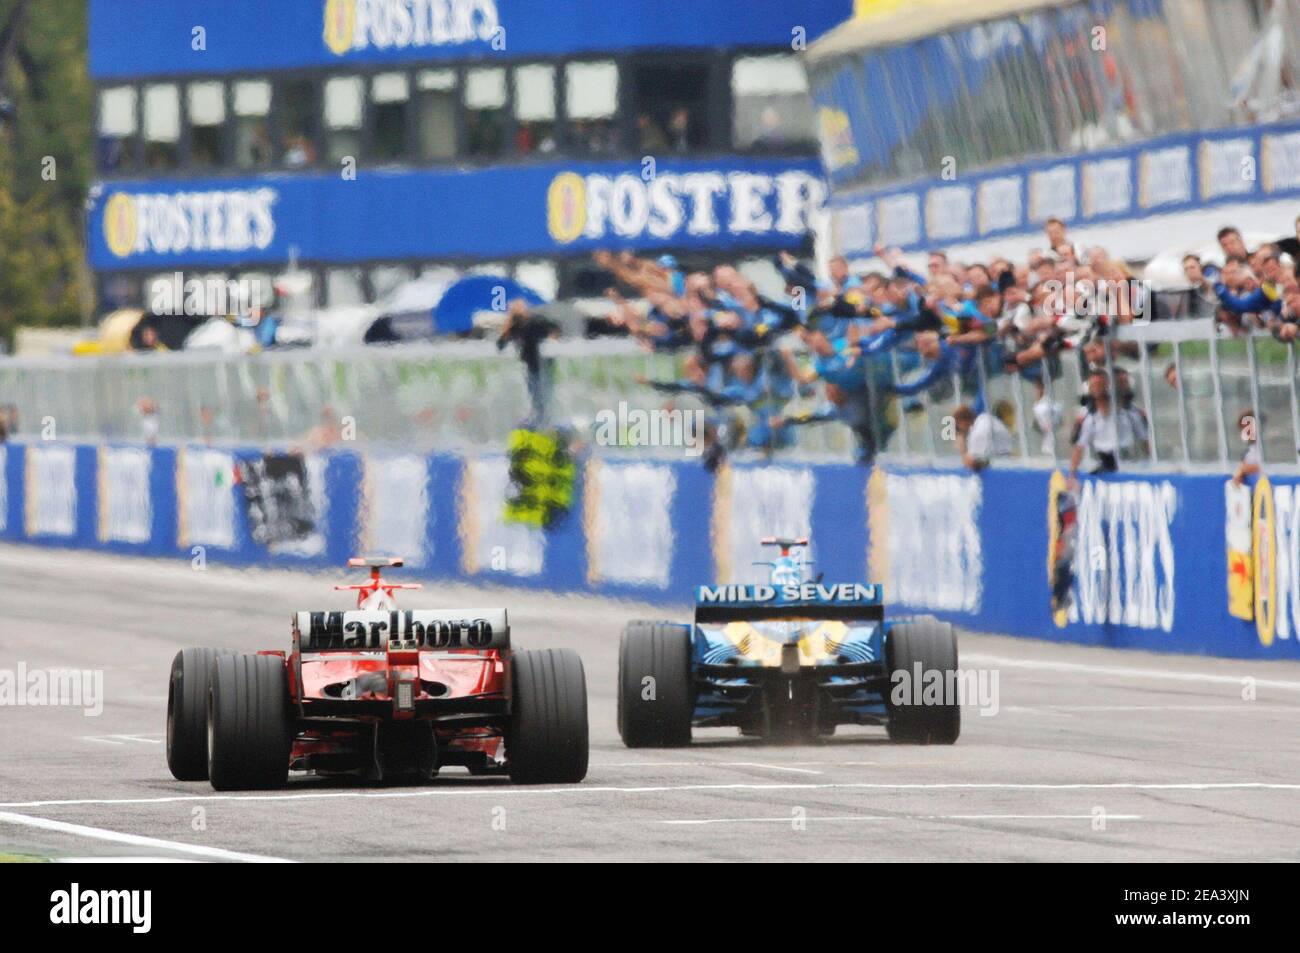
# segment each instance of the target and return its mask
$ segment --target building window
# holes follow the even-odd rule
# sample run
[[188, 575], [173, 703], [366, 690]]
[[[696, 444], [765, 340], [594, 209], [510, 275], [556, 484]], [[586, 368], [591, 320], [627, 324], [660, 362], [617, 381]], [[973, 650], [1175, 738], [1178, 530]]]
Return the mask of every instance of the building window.
[[416, 134], [418, 158], [424, 162], [454, 159], [457, 153], [457, 77], [454, 69], [422, 70], [416, 77]]
[[192, 83], [187, 87], [187, 106], [190, 128], [189, 161], [193, 166], [212, 167], [222, 164], [222, 133], [226, 118], [225, 88], [223, 83], [217, 81]]
[[231, 146], [235, 166], [242, 169], [261, 167], [270, 163], [272, 152], [270, 121], [272, 94], [271, 84], [264, 80], [243, 80], [232, 83], [232, 108], [233, 116]]
[[280, 82], [277, 92], [277, 114], [280, 133], [280, 163], [289, 168], [301, 168], [314, 165], [318, 159], [315, 136], [315, 121], [318, 105], [318, 85], [313, 79], [296, 79]]
[[568, 123], [568, 148], [574, 153], [580, 155], [607, 155], [620, 151], [615, 122], [618, 112], [619, 88], [619, 71], [615, 61], [569, 62], [565, 67], [565, 100]]
[[467, 128], [467, 153], [476, 158], [497, 157], [504, 153], [507, 121], [507, 92], [506, 73], [505, 68], [475, 68], [467, 71], [464, 90]]
[[119, 171], [134, 166], [134, 141], [138, 130], [137, 117], [137, 90], [130, 86], [121, 86], [102, 89], [99, 98], [99, 166], [107, 172]]
[[408, 126], [410, 118], [410, 81], [406, 74], [394, 72], [380, 74], [373, 77], [370, 84], [370, 98], [374, 127], [374, 158], [381, 162], [394, 162], [408, 157]]
[[150, 169], [175, 168], [179, 162], [179, 147], [181, 126], [179, 89], [175, 83], [145, 85], [143, 99], [143, 124], [145, 162]]
[[634, 62], [628, 70], [629, 104], [636, 125], [634, 146], [640, 155], [686, 154], [713, 146], [708, 112], [710, 71], [708, 63], [700, 60], [657, 57]]
[[522, 155], [538, 154], [547, 155], [556, 152], [555, 125], [557, 112], [556, 105], [556, 68], [548, 64], [531, 64], [516, 67], [514, 71], [514, 113], [516, 124], [515, 141], [517, 154]]
[[795, 56], [777, 55], [736, 59], [733, 65], [731, 83], [733, 106], [733, 143], [739, 149], [775, 150], [810, 147], [816, 143], [813, 109], [803, 66]]
[[348, 158], [358, 159], [361, 151], [361, 134], [364, 112], [364, 87], [362, 79], [358, 75], [328, 78], [324, 88], [323, 117], [325, 136], [325, 156], [330, 163], [336, 165]]

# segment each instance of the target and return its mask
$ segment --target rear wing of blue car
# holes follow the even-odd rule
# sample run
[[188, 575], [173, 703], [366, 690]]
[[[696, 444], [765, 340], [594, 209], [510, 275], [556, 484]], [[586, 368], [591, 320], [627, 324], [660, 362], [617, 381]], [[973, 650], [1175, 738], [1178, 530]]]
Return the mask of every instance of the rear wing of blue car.
[[701, 623], [791, 618], [850, 621], [882, 619], [884, 614], [882, 589], [879, 585], [850, 583], [842, 584], [805, 583], [797, 585], [726, 585], [697, 587], [695, 621]]

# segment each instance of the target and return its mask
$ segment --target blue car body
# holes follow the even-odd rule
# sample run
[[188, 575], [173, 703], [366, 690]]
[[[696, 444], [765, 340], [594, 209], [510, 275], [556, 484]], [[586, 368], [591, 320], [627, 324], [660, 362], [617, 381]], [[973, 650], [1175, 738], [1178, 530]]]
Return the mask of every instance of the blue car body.
[[[885, 660], [886, 624], [880, 586], [782, 582], [763, 585], [702, 587], [697, 590], [695, 618], [691, 626], [691, 679], [696, 688], [692, 723], [694, 727], [737, 726], [747, 733], [768, 735], [830, 733], [838, 723], [881, 724], [887, 717], [884, 694], [888, 685]], [[773, 579], [784, 577], [776, 570]]]

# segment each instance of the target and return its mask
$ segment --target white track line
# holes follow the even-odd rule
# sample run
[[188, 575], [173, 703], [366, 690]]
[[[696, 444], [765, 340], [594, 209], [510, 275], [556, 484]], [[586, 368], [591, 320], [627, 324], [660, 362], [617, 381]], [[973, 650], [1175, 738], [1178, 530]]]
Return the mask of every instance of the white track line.
[[473, 788], [441, 788], [418, 790], [371, 791], [330, 791], [272, 794], [179, 795], [142, 798], [49, 800], [0, 803], [0, 808], [19, 808], [163, 804], [186, 802], [241, 802], [248, 803], [343, 799], [377, 800], [440, 797], [490, 797], [544, 795], [585, 795], [602, 794], [629, 795], [708, 791], [805, 791], [828, 790], [915, 791], [977, 790], [1046, 791], [1110, 790], [1157, 791], [1300, 791], [1300, 783], [1262, 782], [1184, 782], [1042, 783], [976, 782], [900, 783], [857, 783], [851, 782], [791, 783], [726, 783], [621, 787], [578, 784], [555, 788], [486, 784]]
[[285, 863], [289, 862], [282, 859], [148, 837], [8, 812], [0, 812], [0, 824], [9, 824], [34, 828], [93, 839], [155, 849], [163, 849], [216, 860]]
[[[714, 768], [744, 766], [758, 766], [781, 770], [790, 770], [795, 768], [815, 765], [819, 767], [848, 767], [867, 766], [900, 767], [928, 766], [935, 763], [927, 761], [828, 760], [801, 760], [788, 762], [780, 766], [768, 763], [717, 761], [710, 760], [680, 761], [607, 761], [592, 759], [590, 763], [593, 768], [666, 768], [671, 767]], [[819, 774], [824, 772], [811, 771], [807, 773]]]
[[1031, 707], [1027, 706], [1003, 706], [1002, 710], [1022, 714], [1046, 714], [1159, 712], [1245, 713], [1256, 714], [1267, 713], [1282, 715], [1300, 712], [1300, 706], [1241, 701], [1236, 703], [1196, 705], [1043, 705]]
[[813, 775], [819, 775], [825, 772], [804, 767], [801, 765], [814, 764], [823, 766], [843, 764], [841, 762], [818, 761], [814, 762], [792, 762], [782, 765], [768, 763], [745, 761], [670, 761], [660, 762], [642, 761], [640, 762], [592, 762], [593, 765], [602, 768], [657, 768], [666, 767], [723, 768], [746, 767]]
[[[1040, 660], [1011, 658], [980, 653], [962, 653], [961, 658], [963, 665], [970, 663], [988, 667], [1009, 667], [1079, 674], [1105, 675], [1141, 679], [1157, 679], [1230, 685], [1240, 687], [1245, 679], [1250, 678], [1256, 687], [1267, 687], [1300, 692], [1300, 681], [1292, 681], [1258, 678], [1252, 675], [1225, 675], [1176, 670], [1097, 665]], [[1269, 661], [1260, 661], [1260, 666], [1269, 666]]]
[[[932, 815], [907, 815], [885, 816], [852, 815], [834, 816], [809, 816], [796, 819], [802, 821], [863, 822], [919, 821], [979, 820], [1093, 820], [1100, 816], [1105, 820], [1142, 820], [1143, 815], [1111, 814], [1100, 815], [1086, 814], [936, 814]], [[792, 824], [796, 820], [793, 816], [778, 817], [684, 819], [662, 820], [659, 824], [679, 826], [702, 826], [727, 824], [770, 823]]]

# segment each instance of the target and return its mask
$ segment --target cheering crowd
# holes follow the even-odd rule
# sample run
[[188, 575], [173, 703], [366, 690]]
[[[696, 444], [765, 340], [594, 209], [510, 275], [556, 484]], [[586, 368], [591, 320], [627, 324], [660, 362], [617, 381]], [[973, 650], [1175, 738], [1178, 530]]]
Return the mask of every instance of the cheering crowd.
[[613, 311], [603, 323], [607, 332], [631, 335], [653, 350], [685, 352], [681, 380], [641, 382], [669, 394], [693, 394], [710, 408], [706, 462], [715, 467], [732, 449], [749, 448], [769, 455], [793, 443], [796, 427], [837, 420], [854, 434], [858, 461], [869, 463], [899, 425], [900, 413], [917, 410], [923, 398], [950, 408], [951, 435], [966, 466], [976, 470], [1011, 452], [1016, 413], [1007, 401], [990, 402], [988, 383], [997, 375], [1019, 375], [1035, 392], [1031, 423], [1048, 451], [1065, 409], [1050, 387], [1065, 360], [1077, 360], [1085, 387], [1072, 428], [1072, 468], [1077, 470], [1086, 451], [1102, 471], [1117, 469], [1120, 459], [1145, 453], [1148, 427], [1123, 362], [1137, 357], [1138, 345], [1116, 339], [1115, 327], [1132, 321], [1214, 317], [1226, 330], [1265, 329], [1286, 343], [1300, 335], [1300, 289], [1295, 272], [1300, 253], [1300, 218], [1294, 236], [1248, 249], [1238, 229], [1226, 227], [1217, 234], [1225, 264], [1216, 267], [1190, 254], [1182, 260], [1186, 289], [1153, 293], [1126, 266], [1100, 246], [1082, 247], [1071, 240], [1064, 222], [1050, 218], [1044, 225], [1045, 246], [1031, 251], [1026, 261], [957, 262], [941, 250], [929, 253], [925, 274], [912, 270], [899, 253], [881, 246], [875, 250], [883, 268], [855, 274], [844, 257], [831, 260], [825, 276], [786, 253], [775, 262], [787, 285], [780, 299], [765, 296], [732, 265], [688, 274], [671, 255], [652, 260], [600, 252], [594, 258], [630, 296], [612, 290]]

